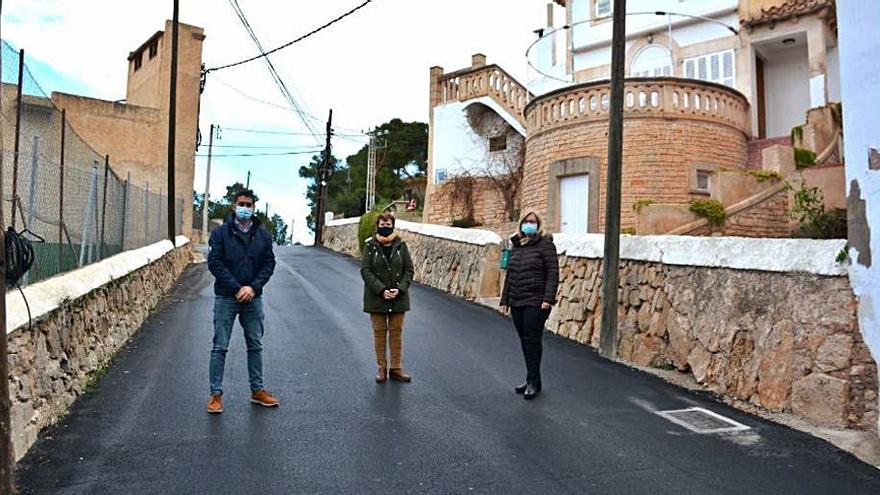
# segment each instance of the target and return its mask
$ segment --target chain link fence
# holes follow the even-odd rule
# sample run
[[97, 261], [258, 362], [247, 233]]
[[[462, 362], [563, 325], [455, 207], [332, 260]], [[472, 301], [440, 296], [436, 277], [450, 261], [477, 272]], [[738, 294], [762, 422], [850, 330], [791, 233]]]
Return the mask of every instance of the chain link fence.
[[[26, 64], [20, 65], [21, 53], [4, 41], [0, 53], [2, 61], [2, 90], [0, 94], [0, 139], [3, 201], [0, 205], [0, 223], [17, 231], [26, 231], [34, 244], [36, 259], [22, 286], [107, 258], [126, 250], [144, 246], [164, 239], [167, 234], [167, 198], [158, 187], [132, 184], [129, 177], [121, 177], [113, 168], [112, 157], [103, 156], [88, 144], [66, 120], [66, 116], [43, 91]], [[183, 200], [176, 200], [177, 233], [181, 232]]]

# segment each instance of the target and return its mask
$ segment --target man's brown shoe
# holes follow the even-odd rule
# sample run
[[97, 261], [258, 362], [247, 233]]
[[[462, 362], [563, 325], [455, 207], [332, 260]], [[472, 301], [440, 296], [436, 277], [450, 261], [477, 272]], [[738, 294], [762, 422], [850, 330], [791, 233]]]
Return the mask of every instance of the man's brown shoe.
[[212, 414], [218, 414], [223, 412], [222, 396], [218, 394], [216, 395], [212, 395], [207, 406], [207, 411]]
[[413, 378], [398, 367], [397, 369], [389, 369], [389, 378], [394, 381], [405, 382], [410, 382]]
[[383, 367], [379, 367], [378, 370], [375, 380], [378, 383], [385, 383], [388, 377], [388, 372], [387, 368]]
[[252, 393], [251, 400], [252, 403], [261, 405], [267, 407], [275, 407], [279, 405], [279, 401], [264, 389]]

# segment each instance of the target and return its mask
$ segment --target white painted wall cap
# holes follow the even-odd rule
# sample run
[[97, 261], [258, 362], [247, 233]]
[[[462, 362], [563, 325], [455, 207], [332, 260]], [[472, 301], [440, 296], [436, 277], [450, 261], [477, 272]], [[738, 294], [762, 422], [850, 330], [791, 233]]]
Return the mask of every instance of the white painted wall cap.
[[[646, 261], [683, 266], [712, 267], [775, 272], [800, 272], [832, 276], [846, 276], [847, 265], [836, 261], [837, 256], [846, 245], [846, 240], [781, 239], [725, 237], [663, 236], [633, 236], [623, 235], [620, 240], [621, 260]], [[604, 254], [604, 234], [553, 234], [558, 253], [574, 257], [601, 259]]]

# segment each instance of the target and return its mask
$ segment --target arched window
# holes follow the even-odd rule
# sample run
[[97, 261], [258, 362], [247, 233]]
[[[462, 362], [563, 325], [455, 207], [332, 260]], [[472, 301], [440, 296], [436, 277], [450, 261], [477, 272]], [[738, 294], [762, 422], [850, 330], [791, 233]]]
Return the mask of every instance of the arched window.
[[648, 77], [671, 76], [673, 72], [672, 67], [672, 58], [670, 50], [666, 46], [652, 44], [645, 47], [637, 54], [632, 64], [630, 71], [630, 75], [634, 77]]

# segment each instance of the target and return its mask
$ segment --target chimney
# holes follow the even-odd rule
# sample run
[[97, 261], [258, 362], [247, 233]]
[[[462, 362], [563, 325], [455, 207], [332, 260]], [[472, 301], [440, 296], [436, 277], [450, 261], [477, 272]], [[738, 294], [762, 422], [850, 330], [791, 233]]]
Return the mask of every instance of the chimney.
[[472, 56], [472, 68], [485, 67], [487, 59], [486, 55], [478, 53]]

